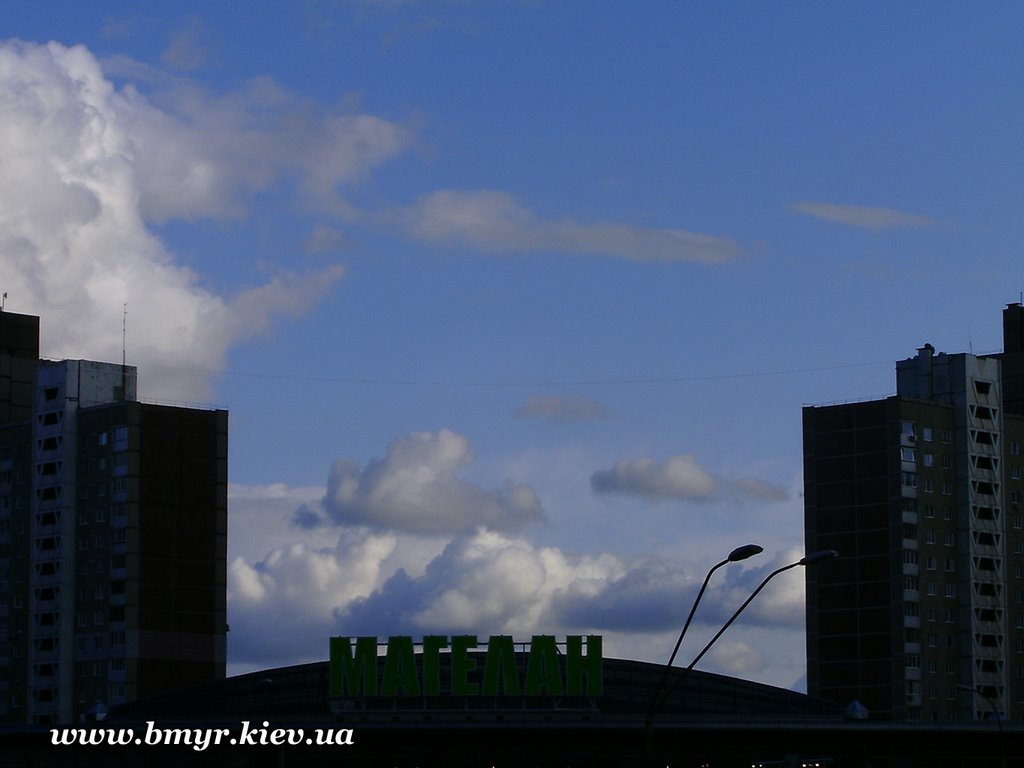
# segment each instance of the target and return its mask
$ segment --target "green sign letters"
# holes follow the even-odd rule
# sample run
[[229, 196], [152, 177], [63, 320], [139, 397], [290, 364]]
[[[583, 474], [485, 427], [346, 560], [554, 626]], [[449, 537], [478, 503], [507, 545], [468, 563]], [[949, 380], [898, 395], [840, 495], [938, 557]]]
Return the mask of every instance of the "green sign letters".
[[[490, 636], [484, 654], [470, 652], [480, 646], [475, 636], [425, 636], [421, 645], [421, 663], [417, 664], [415, 644], [410, 636], [389, 637], [384, 656], [379, 656], [377, 637], [330, 637], [330, 696], [335, 697], [382, 696], [543, 696], [580, 695], [597, 696], [602, 694], [602, 639], [600, 635], [566, 636], [564, 655], [560, 653], [555, 636], [534, 635], [526, 652], [525, 673], [518, 666], [515, 644], [511, 636]], [[442, 665], [442, 652], [449, 649], [447, 665]], [[442, 666], [448, 672], [442, 680]]]

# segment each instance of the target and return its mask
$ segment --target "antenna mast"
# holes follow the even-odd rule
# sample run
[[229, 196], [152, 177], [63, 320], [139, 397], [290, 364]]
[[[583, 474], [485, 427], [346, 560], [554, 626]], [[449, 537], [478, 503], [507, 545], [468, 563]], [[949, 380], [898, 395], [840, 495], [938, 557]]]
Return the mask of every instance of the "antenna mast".
[[122, 402], [127, 400], [126, 350], [126, 328], [127, 304], [126, 301], [123, 305], [122, 332]]

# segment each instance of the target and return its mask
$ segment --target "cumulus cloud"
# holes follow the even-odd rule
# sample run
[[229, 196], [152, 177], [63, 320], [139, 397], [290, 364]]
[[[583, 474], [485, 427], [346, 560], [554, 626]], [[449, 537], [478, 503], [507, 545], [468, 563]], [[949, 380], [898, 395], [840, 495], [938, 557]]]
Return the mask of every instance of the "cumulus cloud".
[[791, 207], [794, 211], [824, 220], [877, 232], [888, 229], [932, 225], [934, 221], [926, 216], [905, 212], [890, 208], [844, 205], [822, 202], [806, 201], [794, 203]]
[[283, 483], [275, 483], [263, 485], [244, 485], [230, 482], [228, 488], [229, 520], [228, 553], [229, 560], [239, 556], [259, 560], [268, 552], [297, 542], [302, 537], [303, 543], [322, 544], [323, 535], [298, 536], [296, 529], [288, 524], [296, 509], [311, 504], [316, 504], [324, 496], [323, 486], [290, 486]]
[[698, 463], [693, 455], [688, 453], [671, 457], [662, 463], [650, 458], [617, 461], [612, 468], [596, 471], [591, 478], [591, 487], [596, 494], [622, 494], [635, 495], [651, 499], [707, 499], [714, 495], [716, 488], [715, 479]]
[[415, 433], [392, 441], [384, 458], [371, 460], [364, 468], [349, 458], [334, 463], [329, 476], [327, 491], [318, 510], [308, 506], [299, 510], [293, 520], [298, 526], [311, 527], [327, 523], [342, 525], [364, 525], [379, 529], [391, 529], [428, 534], [469, 532], [479, 527], [503, 531], [516, 530], [543, 519], [543, 511], [539, 500], [530, 485], [510, 483], [498, 490], [487, 490], [459, 478], [458, 471], [473, 461], [468, 439], [446, 428], [436, 433]]
[[[116, 88], [94, 56], [82, 46], [36, 45], [14, 41], [0, 44], [0, 231], [8, 309], [42, 315], [42, 353], [48, 356], [120, 360], [122, 307], [128, 304], [128, 359], [141, 367], [140, 388], [146, 397], [182, 400], [209, 400], [212, 396], [209, 371], [222, 368], [230, 346], [266, 331], [276, 317], [306, 312], [345, 274], [338, 265], [310, 274], [281, 274], [229, 297], [205, 289], [198, 274], [176, 263], [174, 255], [148, 228], [147, 221], [243, 214], [245, 193], [261, 189], [283, 176], [296, 177], [305, 199], [324, 209], [349, 210], [337, 192], [407, 145], [408, 134], [402, 127], [369, 115], [317, 115], [269, 82], [256, 82], [237, 93], [216, 98], [174, 78], [162, 84], [163, 100], [158, 106], [132, 85]], [[146, 369], [160, 364], [159, 375], [146, 377]]]
[[[397, 555], [407, 534], [379, 533], [360, 528], [343, 530], [336, 546], [319, 548], [300, 543], [277, 548], [259, 562], [234, 558], [229, 571], [229, 608], [233, 662], [293, 663], [325, 656], [325, 639], [332, 634], [374, 636], [464, 633], [482, 635], [502, 633], [524, 638], [534, 633], [599, 632], [634, 638], [633, 644], [661, 632], [678, 631], [704, 576], [649, 558], [633, 560], [606, 553], [576, 555], [555, 547], [542, 547], [515, 536], [484, 530], [450, 538], [439, 548], [422, 547], [403, 557]], [[734, 634], [753, 630], [794, 631], [802, 625], [802, 579], [784, 583], [791, 572], [777, 578], [748, 609], [727, 640], [741, 642], [703, 664], [747, 673], [761, 670], [764, 657]], [[736, 564], [723, 569], [713, 580], [697, 614], [693, 652], [741, 604], [767, 573], [796, 552], [785, 552], [758, 569]], [[273, 625], [295, 629], [286, 633], [267, 632]]]
[[[369, 594], [380, 585], [382, 566], [398, 544], [393, 534], [375, 534], [364, 531], [344, 531], [334, 547], [316, 548], [300, 542], [274, 549], [261, 561], [254, 564], [242, 557], [233, 558], [229, 566], [228, 580], [229, 622], [231, 626], [231, 652], [233, 661], [260, 661], [264, 664], [283, 664], [324, 658], [332, 613], [339, 607]], [[287, 626], [288, 632], [274, 631]]]
[[517, 409], [515, 415], [521, 418], [533, 418], [556, 422], [572, 422], [585, 421], [605, 418], [609, 416], [607, 409], [599, 402], [580, 395], [559, 396], [555, 395], [537, 395], [532, 397], [525, 403]]
[[543, 219], [528, 210], [509, 194], [492, 190], [442, 190], [423, 196], [405, 212], [405, 222], [413, 236], [427, 241], [462, 244], [488, 251], [558, 251], [612, 256], [639, 261], [688, 261], [714, 263], [729, 261], [739, 255], [741, 249], [733, 240], [679, 229], [657, 229], [612, 222], [580, 223], [571, 219]]
[[740, 677], [748, 677], [764, 670], [767, 665], [767, 660], [764, 654], [758, 649], [745, 642], [739, 641], [723, 641], [716, 645], [709, 653], [711, 657], [710, 661], [719, 669], [730, 675]]
[[[563, 625], [601, 627], [619, 631], [648, 632], [681, 626], [698, 592], [705, 573], [696, 576], [678, 567], [670, 567], [657, 559], [645, 558], [623, 565], [618, 577], [609, 580], [591, 594], [579, 594], [566, 590], [555, 597], [550, 613]], [[785, 550], [761, 566], [758, 559], [726, 566], [711, 581], [694, 620], [719, 628], [773, 570], [799, 559], [803, 555], [797, 550]], [[801, 569], [793, 569], [774, 578], [742, 614], [744, 624], [771, 627], [799, 626], [803, 620], [803, 574]]]
[[382, 627], [399, 628], [414, 634], [456, 631], [525, 634], [545, 625], [548, 609], [555, 595], [570, 589], [581, 595], [598, 593], [607, 581], [620, 576], [624, 567], [618, 558], [608, 555], [573, 557], [556, 548], [538, 548], [526, 541], [495, 532], [481, 530], [471, 535], [456, 538], [429, 564], [421, 577], [413, 578], [400, 571], [371, 596], [359, 599], [336, 613], [338, 630], [348, 634], [374, 634]]

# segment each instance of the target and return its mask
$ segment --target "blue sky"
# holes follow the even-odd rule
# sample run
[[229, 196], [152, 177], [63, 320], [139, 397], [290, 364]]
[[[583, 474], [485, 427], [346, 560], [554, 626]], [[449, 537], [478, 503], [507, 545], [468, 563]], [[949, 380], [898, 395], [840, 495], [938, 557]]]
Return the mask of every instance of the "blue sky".
[[[1001, 307], [1019, 299], [1022, 182], [1021, 8], [1015, 3], [366, 2], [22, 3], [7, 9], [0, 55], [0, 274], [9, 310], [41, 314], [44, 355], [119, 360], [125, 304], [128, 359], [138, 365], [144, 398], [218, 404], [231, 409], [230, 662], [234, 671], [325, 657], [330, 634], [601, 632], [614, 655], [663, 661], [706, 569], [738, 544], [760, 542], [766, 553], [719, 575], [693, 630], [693, 653], [767, 571], [802, 552], [800, 406], [890, 394], [895, 363], [928, 341], [947, 352], [999, 350]], [[798, 574], [764, 593], [701, 666], [788, 687], [803, 677], [801, 581]], [[268, 625], [293, 628], [268, 641]]]

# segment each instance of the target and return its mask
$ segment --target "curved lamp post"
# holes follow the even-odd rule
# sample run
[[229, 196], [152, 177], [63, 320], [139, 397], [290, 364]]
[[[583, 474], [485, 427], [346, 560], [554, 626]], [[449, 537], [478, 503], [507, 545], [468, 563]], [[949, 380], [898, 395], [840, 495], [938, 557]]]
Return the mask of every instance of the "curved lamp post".
[[770, 580], [784, 571], [800, 566], [814, 565], [824, 560], [837, 558], [840, 554], [835, 550], [822, 550], [810, 554], [793, 563], [779, 568], [769, 574], [759, 585], [747, 599], [733, 614], [702, 650], [686, 669], [691, 670], [710, 649], [713, 645], [754, 599]]
[[[773, 578], [783, 572], [799, 566], [815, 565], [822, 561], [839, 557], [837, 550], [822, 550], [807, 555], [795, 562], [779, 568], [770, 573], [735, 612], [685, 669], [689, 672], [710, 649], [767, 584]], [[667, 667], [665, 669], [649, 708], [646, 725], [648, 762], [653, 765], [653, 721], [655, 712], [664, 699], [658, 699], [664, 681], [673, 660], [696, 607], [696, 601]], [[731, 561], [727, 559], [712, 568], [705, 580], [704, 586], [698, 594], [697, 601], [700, 599], [713, 571]], [[734, 550], [729, 557], [751, 547], [761, 551], [757, 545], [749, 545]], [[757, 553], [752, 551], [736, 560], [745, 559]], [[666, 698], [671, 693], [671, 689], [665, 694]]]
[[761, 553], [764, 548], [756, 544], [747, 544], [732, 550], [726, 558], [712, 567], [707, 573], [703, 583], [694, 601], [669, 659], [663, 670], [657, 686], [648, 706], [646, 721], [646, 736], [649, 757], [653, 746], [653, 720], [656, 712], [661, 703], [659, 696], [678, 652], [685, 635], [714, 572], [727, 564], [744, 560]]
[[999, 732], [1001, 733], [1003, 729], [1002, 724], [1002, 718], [1000, 713], [996, 706], [995, 702], [980, 689], [964, 684], [958, 684], [954, 687], [958, 690], [972, 693], [985, 699], [992, 711], [992, 716], [997, 722]]

